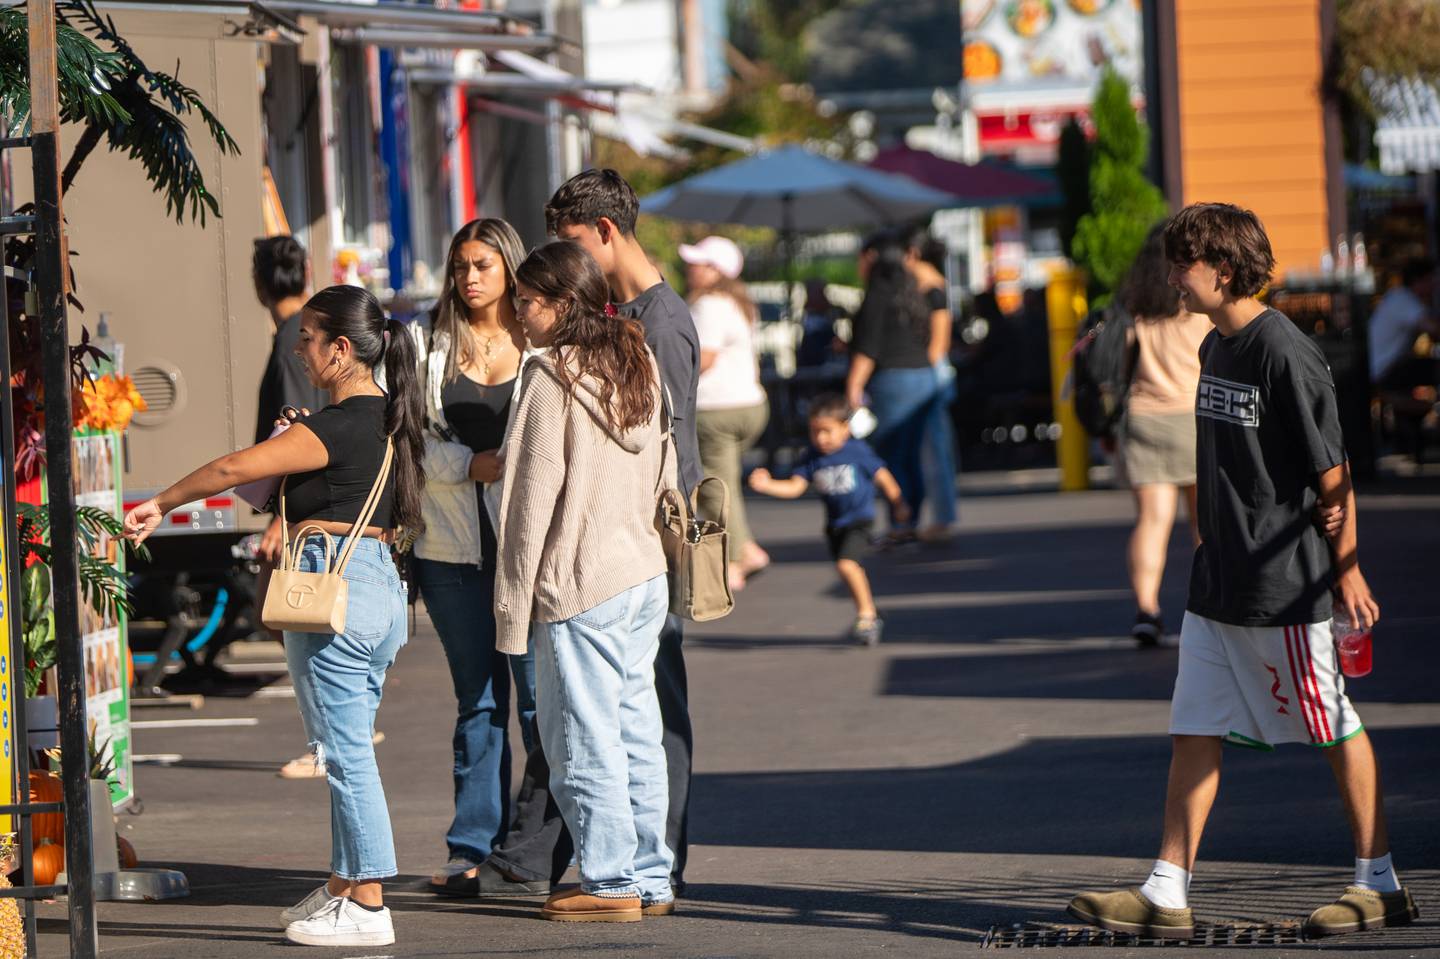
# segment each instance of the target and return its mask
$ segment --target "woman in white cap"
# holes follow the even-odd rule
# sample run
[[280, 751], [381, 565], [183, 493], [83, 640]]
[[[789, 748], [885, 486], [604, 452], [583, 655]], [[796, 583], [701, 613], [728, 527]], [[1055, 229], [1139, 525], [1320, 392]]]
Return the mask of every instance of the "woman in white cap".
[[[740, 279], [744, 257], [735, 242], [720, 236], [708, 236], [695, 245], [680, 245], [679, 254], [686, 266], [689, 300], [701, 347], [696, 420], [700, 455], [705, 474], [722, 478], [728, 490], [729, 568], [731, 589], [742, 588], [746, 578], [769, 564], [769, 555], [752, 539], [744, 510], [741, 470], [742, 455], [760, 438], [768, 422], [768, 400], [760, 381], [754, 339], [757, 311]], [[706, 515], [718, 515], [720, 504], [712, 499], [719, 494], [711, 488], [700, 500]]]

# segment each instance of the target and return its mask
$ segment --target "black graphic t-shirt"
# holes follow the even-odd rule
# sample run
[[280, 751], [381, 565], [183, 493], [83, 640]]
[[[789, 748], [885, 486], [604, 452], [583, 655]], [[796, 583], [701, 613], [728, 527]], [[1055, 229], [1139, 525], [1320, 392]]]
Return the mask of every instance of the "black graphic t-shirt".
[[1188, 610], [1212, 620], [1239, 626], [1281, 626], [1318, 623], [1330, 617], [1333, 564], [1330, 548], [1312, 520], [1318, 493], [1318, 475], [1346, 461], [1331, 372], [1319, 348], [1279, 311], [1268, 309], [1231, 337], [1212, 332], [1200, 346], [1202, 373], [1197, 394], [1197, 512], [1202, 541], [1192, 567]]

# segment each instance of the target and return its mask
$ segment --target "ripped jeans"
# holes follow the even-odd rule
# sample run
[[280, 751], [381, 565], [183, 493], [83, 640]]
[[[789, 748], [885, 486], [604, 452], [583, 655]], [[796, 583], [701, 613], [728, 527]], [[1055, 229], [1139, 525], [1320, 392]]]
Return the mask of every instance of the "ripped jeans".
[[[345, 571], [349, 594], [344, 634], [285, 632], [285, 654], [308, 740], [326, 769], [331, 801], [332, 871], [342, 879], [358, 882], [387, 878], [397, 873], [391, 823], [372, 744], [374, 720], [387, 671], [408, 639], [406, 591], [390, 558], [389, 547], [372, 538], [361, 539]], [[305, 545], [299, 566], [304, 571], [320, 571], [324, 565], [323, 539], [312, 535]], [[337, 553], [347, 538], [336, 537]]]

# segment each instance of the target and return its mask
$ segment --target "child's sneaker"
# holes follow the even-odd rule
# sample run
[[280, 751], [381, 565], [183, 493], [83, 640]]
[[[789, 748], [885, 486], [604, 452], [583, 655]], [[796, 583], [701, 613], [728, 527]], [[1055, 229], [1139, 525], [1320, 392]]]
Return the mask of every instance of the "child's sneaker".
[[395, 940], [390, 911], [385, 908], [375, 911], [369, 910], [347, 898], [340, 898], [331, 901], [310, 917], [292, 923], [286, 928], [285, 935], [289, 941], [304, 945], [329, 946], [364, 946], [392, 944]]
[[1159, 614], [1149, 614], [1142, 611], [1137, 611], [1135, 622], [1132, 628], [1131, 635], [1141, 647], [1157, 647], [1165, 635], [1164, 622]]
[[884, 625], [884, 621], [877, 616], [872, 618], [861, 618], [857, 619], [850, 633], [851, 639], [860, 644], [870, 647], [878, 645], [882, 637]]

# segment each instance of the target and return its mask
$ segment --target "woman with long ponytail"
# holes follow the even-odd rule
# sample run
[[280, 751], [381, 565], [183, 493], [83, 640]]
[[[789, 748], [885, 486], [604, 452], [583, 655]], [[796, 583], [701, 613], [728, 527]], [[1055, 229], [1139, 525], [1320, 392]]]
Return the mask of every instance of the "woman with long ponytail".
[[[281, 915], [287, 940], [300, 944], [334, 946], [381, 946], [394, 942], [393, 924], [382, 898], [381, 880], [397, 874], [391, 823], [370, 737], [386, 674], [407, 637], [405, 588], [391, 559], [390, 545], [397, 533], [421, 526], [423, 427], [414, 345], [402, 326], [386, 318], [375, 296], [358, 287], [332, 286], [310, 297], [303, 310], [297, 355], [314, 387], [328, 391], [333, 403], [262, 443], [210, 462], [127, 514], [123, 522], [127, 536], [138, 542], [152, 534], [169, 510], [240, 484], [282, 476], [283, 517], [293, 536], [304, 527], [319, 527], [326, 535], [310, 532], [298, 543], [296, 568], [307, 573], [331, 571], [327, 535], [343, 550], [378, 481], [381, 493], [344, 570], [348, 591], [344, 633], [285, 632], [285, 651], [301, 714], [317, 761], [325, 766], [331, 794], [332, 854], [330, 879]], [[394, 444], [391, 468], [386, 471], [387, 444]], [[389, 392], [376, 382], [382, 374]]]

